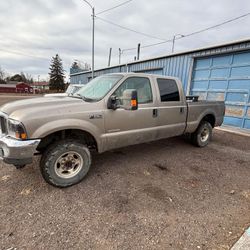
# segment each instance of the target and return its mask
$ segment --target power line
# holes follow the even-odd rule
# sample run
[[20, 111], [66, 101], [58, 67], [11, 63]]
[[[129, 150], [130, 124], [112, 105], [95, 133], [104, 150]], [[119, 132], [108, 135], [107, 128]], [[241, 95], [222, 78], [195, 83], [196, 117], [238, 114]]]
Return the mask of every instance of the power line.
[[96, 15], [102, 14], [109, 11], [124, 5], [134, 0], [129, 0], [127, 1], [126, 1], [120, 4], [105, 10], [98, 12]]
[[[99, 17], [95, 17], [98, 18], [98, 19], [110, 24], [129, 31], [146, 36], [148, 37], [158, 39], [163, 41], [159, 42], [142, 46], [140, 47], [142, 48], [146, 48], [155, 46], [170, 42], [174, 41], [172, 40], [174, 39], [165, 39], [161, 38], [145, 33], [128, 28], [112, 22], [108, 20]], [[229, 23], [245, 17], [250, 15], [250, 12], [247, 13], [242, 15], [225, 21], [221, 23], [215, 25], [187, 34], [182, 37], [176, 38], [176, 40], [183, 39], [183, 38], [198, 34], [214, 28], [216, 28]], [[11, 50], [1, 49], [0, 50], [1, 51], [6, 52], [6, 53], [19, 55], [32, 58], [43, 60], [48, 60], [48, 59], [44, 57], [27, 54], [20, 52]], [[138, 48], [136, 47], [132, 48], [123, 49], [122, 52], [127, 51], [135, 50]], [[125, 3], [118, 5], [120, 6], [128, 2], [133, 1], [131, 0], [130, 1], [124, 2]]]
[[151, 35], [146, 33], [131, 29], [127, 27], [125, 27], [121, 25], [115, 23], [106, 19], [96, 16], [96, 18], [102, 21], [115, 26], [125, 30], [129, 31], [145, 36], [156, 39], [161, 40], [165, 42], [166, 42], [166, 39], [160, 38], [161, 37], [157, 37], [153, 35]]
[[[182, 37], [176, 38], [176, 40], [183, 39], [183, 38], [198, 34], [214, 28], [216, 28], [229, 23], [245, 17], [250, 15], [250, 12], [247, 13], [242, 15], [225, 21], [221, 23], [205, 28], [191, 33], [187, 34]], [[154, 46], [163, 44], [168, 42], [172, 42], [173, 40], [174, 39], [170, 39], [160, 42], [147, 45], [141, 46], [141, 48], [145, 48], [152, 47]], [[134, 48], [123, 49], [123, 51], [125, 51], [136, 50], [137, 48], [136, 47]]]
[[[164, 44], [170, 42], [174, 41], [172, 40], [174, 39], [170, 39], [168, 40], [167, 40], [160, 42], [152, 44], [141, 46], [141, 48], [145, 48], [154, 46]], [[121, 50], [124, 52], [124, 51], [128, 51], [138, 49], [136, 48], [129, 48]], [[182, 37], [183, 38], [186, 36]], [[178, 39], [180, 39], [179, 37]], [[177, 38], [176, 39], [177, 41]]]
[[[209, 27], [195, 32], [190, 33], [184, 36], [186, 37], [191, 36], [196, 34], [201, 33], [208, 30], [221, 26], [226, 24], [237, 20], [245, 17], [249, 15], [250, 15], [250, 11], [249, 13], [244, 14], [240, 16], [233, 18], [223, 22]], [[181, 38], [177, 38], [175, 39], [179, 39]]]

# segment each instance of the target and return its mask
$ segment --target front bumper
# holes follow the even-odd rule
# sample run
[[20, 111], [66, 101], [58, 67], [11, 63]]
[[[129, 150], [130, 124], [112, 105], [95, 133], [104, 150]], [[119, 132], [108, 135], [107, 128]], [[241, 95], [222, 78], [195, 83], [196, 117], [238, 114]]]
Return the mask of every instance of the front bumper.
[[0, 159], [4, 161], [4, 162], [8, 164], [19, 165], [23, 165], [27, 164], [32, 163], [33, 156], [39, 143], [40, 143], [40, 139], [31, 140], [27, 140], [21, 141], [22, 140], [17, 140], [6, 135], [1, 137], [1, 134], [0, 137]]

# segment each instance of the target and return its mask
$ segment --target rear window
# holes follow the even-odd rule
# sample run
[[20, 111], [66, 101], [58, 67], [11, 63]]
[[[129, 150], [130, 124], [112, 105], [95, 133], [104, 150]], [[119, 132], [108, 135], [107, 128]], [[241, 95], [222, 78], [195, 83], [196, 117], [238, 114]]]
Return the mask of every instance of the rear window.
[[158, 86], [161, 98], [161, 102], [178, 101], [180, 101], [179, 92], [177, 85], [175, 80], [169, 79], [162, 79], [158, 78], [157, 81]]

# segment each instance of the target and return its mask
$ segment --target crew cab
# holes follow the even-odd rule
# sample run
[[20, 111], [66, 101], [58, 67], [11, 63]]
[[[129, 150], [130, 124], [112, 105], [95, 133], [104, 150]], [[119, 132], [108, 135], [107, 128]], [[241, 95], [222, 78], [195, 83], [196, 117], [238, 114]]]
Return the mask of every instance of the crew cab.
[[58, 187], [66, 187], [80, 182], [87, 174], [91, 165], [91, 154], [94, 149], [99, 153], [118, 148], [186, 134], [190, 135], [192, 143], [199, 147], [207, 146], [211, 138], [213, 128], [222, 124], [225, 111], [224, 102], [212, 101], [199, 101], [197, 96], [185, 96], [182, 83], [178, 78], [138, 73], [117, 73], [104, 75], [94, 79], [73, 95], [58, 98], [51, 96], [17, 101], [5, 104], [0, 109], [0, 158], [6, 163], [15, 165], [19, 169], [32, 162], [34, 154], [41, 154], [40, 167], [42, 175], [48, 183]]

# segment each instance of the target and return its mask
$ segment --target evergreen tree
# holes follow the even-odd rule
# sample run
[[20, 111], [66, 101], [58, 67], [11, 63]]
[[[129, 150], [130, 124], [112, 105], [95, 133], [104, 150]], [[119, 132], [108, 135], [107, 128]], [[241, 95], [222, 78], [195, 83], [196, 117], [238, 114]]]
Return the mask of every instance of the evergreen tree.
[[62, 61], [58, 54], [57, 53], [55, 57], [52, 57], [50, 68], [49, 67], [50, 71], [49, 76], [50, 76], [49, 85], [51, 90], [56, 90], [58, 91], [63, 90], [65, 89], [64, 78], [64, 72], [63, 68]]
[[19, 74], [16, 74], [10, 77], [10, 81], [24, 82], [25, 80], [23, 78], [23, 73]]

